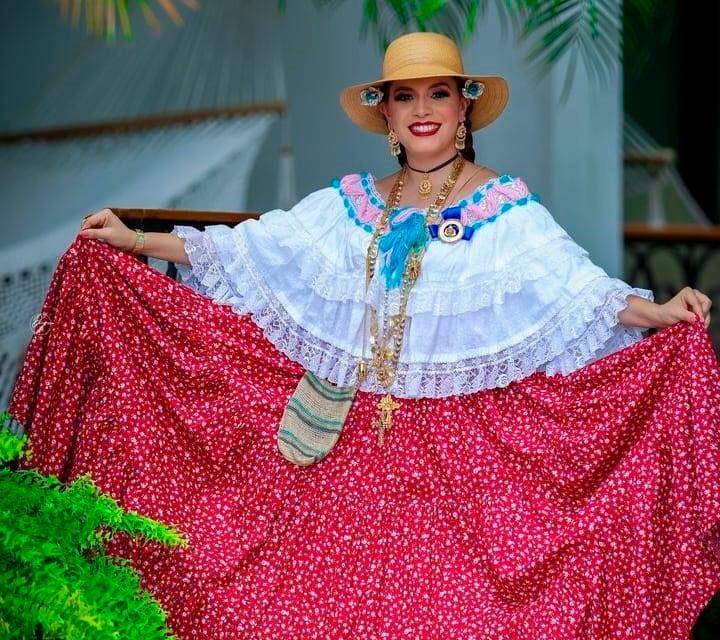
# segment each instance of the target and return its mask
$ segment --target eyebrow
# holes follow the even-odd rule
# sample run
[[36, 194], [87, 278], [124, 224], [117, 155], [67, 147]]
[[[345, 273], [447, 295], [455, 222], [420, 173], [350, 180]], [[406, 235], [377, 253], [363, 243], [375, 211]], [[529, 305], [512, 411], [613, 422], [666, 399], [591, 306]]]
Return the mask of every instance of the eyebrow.
[[[446, 82], [442, 81], [434, 84], [429, 87], [430, 89], [440, 86], [444, 86], [449, 89], [449, 85]], [[413, 89], [411, 87], [403, 86], [397, 86], [399, 87], [395, 87], [395, 91], [406, 90], [412, 91]]]

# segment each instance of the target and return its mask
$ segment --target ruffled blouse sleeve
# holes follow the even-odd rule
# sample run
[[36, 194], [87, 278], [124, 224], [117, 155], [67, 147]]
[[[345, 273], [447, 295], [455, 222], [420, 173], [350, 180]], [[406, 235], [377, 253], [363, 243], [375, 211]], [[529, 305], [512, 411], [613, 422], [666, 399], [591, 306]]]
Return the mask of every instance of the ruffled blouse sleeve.
[[[440, 397], [507, 385], [538, 370], [551, 375], [568, 373], [643, 338], [641, 329], [621, 326], [617, 314], [627, 306], [630, 293], [653, 301], [653, 291], [633, 287], [619, 279], [609, 277], [554, 219], [521, 179], [506, 175], [490, 181], [451, 209], [466, 229], [461, 241], [446, 244], [434, 235], [427, 248], [420, 273], [408, 299], [406, 333], [392, 394], [403, 397]], [[355, 383], [364, 334], [370, 344], [363, 318], [365, 303], [381, 309], [383, 300], [389, 300], [391, 313], [397, 311], [398, 291], [388, 289], [378, 269], [365, 292], [365, 257], [372, 232], [385, 206], [369, 174], [350, 174], [303, 198], [290, 211], [274, 210], [236, 226], [212, 225], [201, 231], [180, 225], [172, 231], [184, 239], [190, 265], [177, 264], [183, 282], [240, 313], [250, 313], [272, 343], [294, 360], [321, 377], [343, 386]], [[383, 391], [372, 372], [361, 388], [374, 393]]]
[[369, 233], [348, 219], [344, 200], [335, 187], [326, 187], [308, 194], [289, 210], [275, 209], [233, 227], [221, 224], [207, 226], [203, 232], [189, 226], [175, 226], [172, 232], [183, 238], [190, 265], [177, 263], [179, 275], [184, 283], [218, 303], [229, 305], [239, 314], [249, 313], [270, 341], [289, 357], [320, 376], [339, 384], [348, 384], [355, 374], [360, 352], [364, 286], [364, 258], [370, 238]]
[[[474, 246], [466, 245], [466, 257], [450, 251], [453, 246], [439, 246], [431, 262], [445, 264], [445, 273], [456, 282], [447, 296], [439, 295], [443, 284], [427, 269], [427, 281], [414, 300], [413, 311], [424, 319], [430, 314], [451, 314], [463, 319], [465, 361], [473, 371], [490, 376], [483, 385], [502, 386], [540, 369], [548, 374], [568, 374], [591, 362], [643, 339], [642, 329], [620, 325], [618, 313], [627, 307], [629, 294], [654, 301], [652, 290], [634, 287], [620, 279], [611, 277], [591, 259], [589, 255], [556, 221], [539, 199], [529, 199], [493, 221], [493, 226], [480, 229], [473, 239]], [[461, 270], [458, 258], [474, 261], [475, 268]]]
[[261, 281], [274, 298], [282, 299], [286, 305], [306, 296], [307, 288], [331, 300], [343, 300], [351, 290], [360, 299], [361, 293], [354, 291], [360, 281], [364, 258], [360, 255], [368, 240], [364, 234], [350, 234], [345, 208], [335, 189], [328, 187], [310, 193], [289, 210], [276, 209], [265, 212], [257, 219], [251, 219], [232, 227], [222, 224], [208, 225], [203, 232], [189, 226], [175, 226], [171, 232], [184, 239], [190, 265], [176, 264], [182, 281], [217, 302], [231, 304], [242, 313], [259, 311], [258, 303], [253, 303], [251, 290]]

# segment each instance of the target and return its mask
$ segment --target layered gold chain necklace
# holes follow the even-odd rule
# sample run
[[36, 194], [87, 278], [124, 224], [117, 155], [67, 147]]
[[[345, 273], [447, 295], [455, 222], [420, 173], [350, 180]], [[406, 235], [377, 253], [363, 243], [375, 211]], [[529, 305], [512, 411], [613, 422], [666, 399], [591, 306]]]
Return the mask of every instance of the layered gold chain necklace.
[[[406, 325], [406, 317], [405, 312], [410, 291], [420, 274], [420, 265], [427, 246], [427, 240], [420, 248], [409, 253], [405, 262], [400, 290], [398, 313], [394, 315], [389, 314], [388, 290], [386, 286], [383, 304], [383, 322], [382, 333], [379, 329], [377, 309], [369, 304], [370, 310], [371, 362], [366, 361], [365, 321], [363, 321], [363, 349], [358, 371], [357, 389], [367, 378], [370, 364], [375, 370], [378, 382], [386, 391], [377, 404], [379, 414], [374, 423], [378, 436], [378, 446], [383, 447], [385, 433], [392, 427], [392, 412], [400, 406], [388, 391], [394, 382]], [[366, 257], [366, 294], [376, 269], [380, 236], [389, 230], [389, 220], [392, 212], [398, 209], [407, 169], [404, 165], [391, 190], [382, 216], [373, 233]], [[428, 219], [436, 219], [444, 203], [463, 169], [465, 162], [464, 156], [458, 155], [450, 173], [443, 184], [433, 204], [428, 209], [425, 219], [425, 230], [427, 234]]]

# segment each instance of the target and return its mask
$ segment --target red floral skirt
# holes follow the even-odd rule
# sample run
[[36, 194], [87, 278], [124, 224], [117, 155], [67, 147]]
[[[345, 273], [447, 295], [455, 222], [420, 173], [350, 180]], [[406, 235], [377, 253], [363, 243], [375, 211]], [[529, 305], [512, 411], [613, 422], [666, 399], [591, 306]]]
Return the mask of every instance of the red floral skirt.
[[107, 550], [128, 558], [167, 612], [170, 629], [184, 639], [595, 640], [614, 638], [685, 640], [702, 608], [720, 588], [720, 367], [702, 322], [676, 324], [564, 377], [538, 372], [507, 387], [440, 399], [401, 399], [383, 449], [378, 447], [372, 421], [378, 396], [359, 391], [337, 445], [325, 459], [309, 467], [296, 467], [278, 453], [276, 435], [283, 409], [304, 370], [269, 343], [248, 315], [241, 315], [102, 242], [77, 237], [57, 265], [9, 410], [30, 434], [33, 459], [25, 464], [68, 480], [84, 472], [126, 508], [176, 526], [188, 536], [189, 547], [171, 549], [117, 535]]

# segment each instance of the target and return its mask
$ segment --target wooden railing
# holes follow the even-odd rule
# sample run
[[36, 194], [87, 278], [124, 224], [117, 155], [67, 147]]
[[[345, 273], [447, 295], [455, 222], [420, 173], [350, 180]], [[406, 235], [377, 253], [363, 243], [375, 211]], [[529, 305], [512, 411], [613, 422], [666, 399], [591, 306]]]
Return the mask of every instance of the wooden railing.
[[626, 250], [633, 259], [631, 270], [627, 272], [628, 279], [635, 282], [642, 278], [655, 293], [669, 295], [678, 284], [663, 280], [651, 263], [652, 258], [662, 252], [674, 259], [685, 284], [697, 288], [704, 285], [710, 289], [706, 293], [712, 297], [720, 296], [720, 277], [714, 279], [709, 272], [711, 261], [720, 257], [720, 226], [704, 226], [693, 224], [667, 224], [659, 228], [643, 223], [632, 222], [624, 224], [624, 238]]
[[86, 123], [76, 125], [0, 133], [0, 143], [7, 144], [34, 141], [57, 141], [142, 131], [159, 127], [189, 125], [213, 119], [224, 119], [266, 113], [274, 113], [282, 115], [286, 112], [286, 104], [282, 101], [269, 101], [174, 113], [169, 113]]
[[704, 226], [697, 224], [666, 223], [659, 228], [650, 224], [633, 222], [625, 224], [623, 229], [625, 252], [625, 280], [633, 285], [649, 288], [655, 293], [655, 302], [662, 303], [670, 299], [684, 286], [690, 286], [703, 292], [712, 299], [710, 333], [716, 348], [720, 350], [720, 314], [717, 310], [720, 306], [720, 225]]
[[[229, 226], [233, 226], [245, 220], [259, 217], [259, 213], [244, 212], [162, 209], [145, 209], [109, 207], [128, 227], [141, 229], [147, 232], [170, 232], [175, 225], [181, 225], [192, 226], [202, 230], [206, 225], [217, 224], [225, 224]], [[177, 271], [174, 263], [168, 263], [166, 273], [170, 277], [177, 279]], [[148, 263], [147, 256], [140, 256], [141, 261]]]

